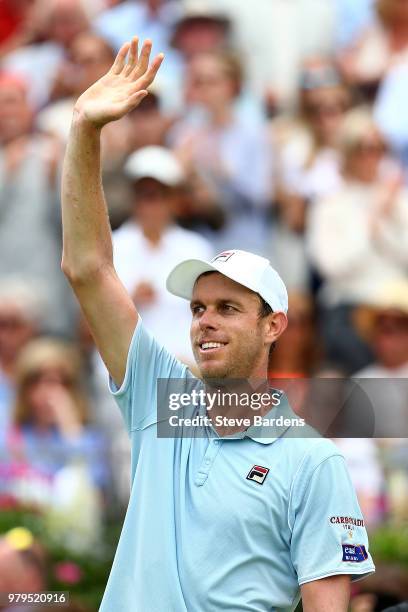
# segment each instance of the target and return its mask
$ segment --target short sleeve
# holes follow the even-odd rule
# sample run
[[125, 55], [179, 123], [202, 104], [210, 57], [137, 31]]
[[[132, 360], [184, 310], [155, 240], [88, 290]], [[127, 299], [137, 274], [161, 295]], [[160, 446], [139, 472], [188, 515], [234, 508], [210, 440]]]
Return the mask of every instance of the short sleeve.
[[344, 459], [341, 455], [335, 454], [322, 460], [312, 471], [307, 469], [297, 475], [293, 483], [289, 514], [289, 526], [292, 532], [291, 545], [291, 556], [293, 565], [297, 573], [299, 584], [334, 575], [349, 574], [353, 580], [360, 579], [376, 570], [368, 550], [368, 539], [363, 518], [354, 489], [348, 474]]
[[139, 317], [131, 342], [129, 349], [124, 380], [119, 389], [110, 377], [109, 382], [110, 390], [116, 401], [122, 413], [128, 432], [132, 431], [140, 426], [146, 418], [157, 413], [157, 379], [164, 379], [177, 378], [182, 379], [192, 376], [188, 368], [167, 351], [164, 347], [160, 345], [145, 327]]

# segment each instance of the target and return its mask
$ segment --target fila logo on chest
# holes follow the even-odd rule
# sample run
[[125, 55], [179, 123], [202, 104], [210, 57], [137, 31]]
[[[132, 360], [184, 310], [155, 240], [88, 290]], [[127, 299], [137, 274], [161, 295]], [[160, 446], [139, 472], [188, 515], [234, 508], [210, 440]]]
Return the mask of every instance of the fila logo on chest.
[[256, 482], [261, 485], [263, 484], [269, 472], [269, 468], [257, 465], [254, 465], [250, 470], [247, 476], [246, 477], [247, 480], [251, 480]]

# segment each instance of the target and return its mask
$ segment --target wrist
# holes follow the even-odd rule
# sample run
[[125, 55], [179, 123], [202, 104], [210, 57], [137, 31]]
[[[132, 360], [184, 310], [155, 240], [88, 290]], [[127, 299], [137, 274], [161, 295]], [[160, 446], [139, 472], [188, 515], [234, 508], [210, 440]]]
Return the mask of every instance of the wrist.
[[103, 126], [96, 124], [90, 120], [89, 120], [81, 107], [81, 105], [77, 103], [74, 107], [72, 121], [72, 125], [73, 127], [89, 133], [90, 134], [95, 133], [93, 134], [99, 135]]

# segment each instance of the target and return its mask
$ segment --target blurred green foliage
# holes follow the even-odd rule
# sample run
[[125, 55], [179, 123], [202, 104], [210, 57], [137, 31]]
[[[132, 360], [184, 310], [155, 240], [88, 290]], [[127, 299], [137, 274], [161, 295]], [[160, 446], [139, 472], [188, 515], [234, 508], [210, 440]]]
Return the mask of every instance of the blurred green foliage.
[[370, 535], [370, 552], [376, 562], [390, 563], [397, 564], [408, 567], [408, 522], [404, 523], [386, 525], [378, 529]]

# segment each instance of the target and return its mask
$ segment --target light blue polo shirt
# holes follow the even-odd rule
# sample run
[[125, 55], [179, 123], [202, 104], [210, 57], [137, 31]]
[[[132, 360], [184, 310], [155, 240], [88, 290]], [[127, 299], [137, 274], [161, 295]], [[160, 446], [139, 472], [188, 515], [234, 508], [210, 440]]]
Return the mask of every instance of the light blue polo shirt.
[[[279, 437], [260, 438], [254, 427], [249, 429], [239, 438], [195, 437], [157, 438], [156, 382], [158, 378], [178, 378], [191, 382], [192, 373], [155, 341], [139, 320], [130, 346], [125, 377], [121, 388], [113, 392], [122, 412], [132, 442], [131, 491], [128, 509], [101, 608], [101, 612], [254, 612], [293, 611], [298, 603], [302, 583], [329, 576], [347, 573], [358, 579], [374, 571], [360, 509], [341, 454], [332, 442], [319, 438], [290, 438], [290, 428]], [[269, 471], [256, 477], [248, 478], [256, 466]]]

